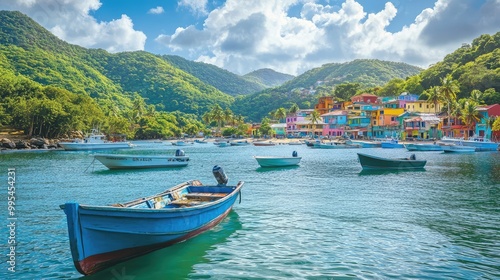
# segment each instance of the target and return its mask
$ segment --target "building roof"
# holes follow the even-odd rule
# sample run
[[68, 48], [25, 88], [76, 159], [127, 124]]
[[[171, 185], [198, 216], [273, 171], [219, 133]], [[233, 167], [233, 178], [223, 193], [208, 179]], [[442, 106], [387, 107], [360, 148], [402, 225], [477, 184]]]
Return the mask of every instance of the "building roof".
[[271, 128], [286, 128], [287, 124], [285, 123], [280, 123], [276, 124], [271, 124]]
[[343, 110], [334, 110], [336, 111], [329, 112], [321, 115], [321, 117], [328, 116], [346, 115], [347, 115], [347, 111]]

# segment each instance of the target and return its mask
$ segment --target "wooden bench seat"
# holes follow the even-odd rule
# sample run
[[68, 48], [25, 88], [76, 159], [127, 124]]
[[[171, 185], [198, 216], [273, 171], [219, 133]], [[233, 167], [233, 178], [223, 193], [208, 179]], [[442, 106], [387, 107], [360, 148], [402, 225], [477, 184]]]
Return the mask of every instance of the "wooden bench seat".
[[228, 194], [226, 193], [187, 193], [189, 194], [185, 194], [184, 196], [189, 199], [218, 199], [226, 196]]

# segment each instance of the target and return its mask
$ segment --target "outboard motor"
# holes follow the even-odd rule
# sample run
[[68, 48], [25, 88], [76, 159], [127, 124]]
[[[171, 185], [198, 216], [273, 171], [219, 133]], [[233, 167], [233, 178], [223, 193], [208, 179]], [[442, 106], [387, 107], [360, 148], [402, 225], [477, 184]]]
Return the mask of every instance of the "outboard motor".
[[217, 181], [219, 186], [224, 186], [227, 184], [228, 180], [228, 178], [222, 168], [223, 167], [215, 166], [213, 168], [213, 174]]
[[180, 156], [178, 157], [182, 156], [185, 156], [185, 152], [183, 150], [177, 149], [175, 153], [175, 156]]
[[292, 153], [292, 157], [297, 157], [298, 156], [297, 151], [293, 151]]

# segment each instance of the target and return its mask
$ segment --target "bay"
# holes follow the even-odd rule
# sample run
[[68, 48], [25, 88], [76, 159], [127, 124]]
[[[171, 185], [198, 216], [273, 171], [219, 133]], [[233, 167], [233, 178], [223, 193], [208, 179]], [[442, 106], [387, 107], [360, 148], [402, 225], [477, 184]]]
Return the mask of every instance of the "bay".
[[[326, 150], [284, 145], [269, 147], [242, 146], [221, 148], [209, 143], [181, 147], [192, 160], [185, 168], [111, 171], [93, 159], [93, 152], [0, 153], [0, 184], [2, 189], [0, 215], [4, 223], [0, 231], [0, 248], [3, 259], [0, 268], [0, 279], [67, 279], [83, 277], [74, 268], [69, 247], [65, 216], [59, 205], [69, 201], [97, 205], [121, 202], [159, 192], [177, 183], [191, 179], [199, 179], [205, 183], [215, 182], [211, 170], [214, 165], [222, 166], [232, 183], [245, 181], [240, 204], [236, 204], [229, 216], [213, 229], [187, 241], [120, 264], [85, 279], [383, 279], [391, 278], [447, 279], [500, 279], [500, 152], [490, 152], [456, 155], [437, 152], [413, 152], [420, 158], [429, 160], [424, 171], [366, 172], [361, 170], [356, 153], [360, 152], [389, 157], [407, 156], [411, 153], [403, 149], [364, 149]], [[9, 238], [8, 202], [8, 168], [15, 168], [16, 272], [8, 271]], [[302, 157], [301, 166], [285, 168], [260, 168], [252, 155], [291, 155], [294, 150]], [[158, 154], [173, 154], [177, 147], [146, 141], [137, 141], [134, 149], [115, 153]]]

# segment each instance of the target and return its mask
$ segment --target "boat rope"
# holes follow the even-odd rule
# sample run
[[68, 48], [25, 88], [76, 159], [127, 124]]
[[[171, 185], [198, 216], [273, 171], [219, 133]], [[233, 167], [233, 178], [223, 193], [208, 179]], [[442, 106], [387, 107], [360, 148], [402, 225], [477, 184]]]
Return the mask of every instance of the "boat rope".
[[92, 162], [91, 162], [89, 166], [85, 169], [84, 173], [87, 171], [90, 166], [92, 166], [92, 173], [94, 171], [93, 167], [94, 169], [95, 156]]
[[239, 204], [241, 204], [242, 197], [241, 193], [241, 189], [239, 192]]

